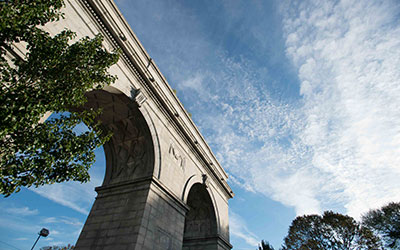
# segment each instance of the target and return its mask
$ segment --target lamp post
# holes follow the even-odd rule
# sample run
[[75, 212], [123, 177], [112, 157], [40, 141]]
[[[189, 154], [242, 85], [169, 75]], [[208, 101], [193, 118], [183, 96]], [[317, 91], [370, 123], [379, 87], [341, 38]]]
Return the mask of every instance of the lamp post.
[[41, 236], [46, 237], [49, 235], [49, 230], [45, 228], [42, 228], [40, 232], [37, 234], [39, 235], [32, 247], [31, 250], [33, 250], [36, 244]]

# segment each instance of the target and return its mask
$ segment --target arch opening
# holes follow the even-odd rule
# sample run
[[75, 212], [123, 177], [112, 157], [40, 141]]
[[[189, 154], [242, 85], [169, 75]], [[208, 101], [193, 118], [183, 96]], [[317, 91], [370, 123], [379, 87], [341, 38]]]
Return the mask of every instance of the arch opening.
[[[100, 129], [106, 132], [111, 131], [112, 135], [110, 140], [103, 145], [106, 161], [105, 175], [102, 186], [96, 188], [97, 196], [76, 244], [76, 249], [103, 249], [112, 247], [116, 249], [126, 249], [128, 245], [130, 249], [137, 249], [138, 243], [139, 231], [143, 230], [142, 219], [147, 205], [149, 192], [155, 167], [155, 152], [153, 138], [150, 126], [138, 105], [124, 94], [114, 91], [110, 92], [103, 90], [94, 90], [86, 94], [88, 101], [81, 109], [102, 109], [102, 113], [96, 118], [101, 122]], [[119, 241], [119, 237], [126, 237], [129, 231], [129, 235], [123, 242]]]
[[94, 90], [86, 94], [88, 101], [84, 106], [84, 109], [94, 108], [95, 109], [101, 108], [103, 113], [97, 118], [101, 123], [102, 130], [113, 132], [110, 140], [103, 145], [106, 159], [106, 171], [103, 183], [103, 186], [150, 176], [154, 173], [154, 150], [152, 137], [147, 123], [140, 111], [137, 104], [125, 95], [121, 93], [110, 92], [103, 90]]
[[214, 207], [210, 196], [204, 184], [196, 183], [190, 189], [187, 200], [187, 204], [190, 209], [187, 213], [185, 219], [183, 242], [183, 250], [196, 249], [214, 249], [214, 245], [216, 248], [217, 228], [217, 222]]

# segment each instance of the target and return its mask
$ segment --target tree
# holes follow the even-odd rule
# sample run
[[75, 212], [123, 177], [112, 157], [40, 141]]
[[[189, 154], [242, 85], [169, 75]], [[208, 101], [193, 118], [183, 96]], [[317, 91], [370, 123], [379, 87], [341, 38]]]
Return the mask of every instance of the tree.
[[362, 226], [351, 217], [330, 211], [326, 211], [322, 216], [318, 215], [310, 215], [300, 216], [295, 219], [290, 226], [288, 234], [284, 240], [283, 250], [328, 250], [353, 250], [372, 249], [377, 250], [382, 249], [381, 242], [378, 237], [374, 235], [372, 231], [367, 228]]
[[66, 246], [46, 246], [39, 249], [41, 250], [73, 250], [75, 247], [73, 245], [69, 244]]
[[[95, 120], [100, 110], [89, 110], [83, 111], [79, 108], [86, 102], [85, 93], [94, 88], [100, 88], [115, 81], [116, 77], [108, 74], [108, 68], [118, 61], [118, 53], [108, 53], [102, 46], [102, 37], [98, 35], [91, 39], [87, 37], [73, 43], [75, 33], [67, 29], [54, 36], [39, 28], [47, 23], [56, 21], [63, 17], [60, 9], [63, 5], [63, 0], [9, 0], [0, 2], [0, 159], [0, 192], [6, 196], [19, 191], [22, 186], [28, 187], [72, 180], [83, 182], [89, 181], [88, 170], [94, 161], [94, 149], [110, 138], [108, 134], [100, 132], [99, 123]], [[48, 111], [62, 113], [60, 117], [40, 123], [41, 118]], [[13, 50], [13, 46], [18, 43], [26, 45], [26, 54], [21, 58]], [[89, 127], [89, 131], [80, 134], [74, 131], [75, 126], [83, 122]]]
[[269, 242], [262, 240], [261, 243], [261, 245], [259, 245], [258, 250], [274, 250], [273, 246], [269, 244]]
[[391, 249], [400, 249], [400, 202], [396, 203], [392, 202], [379, 209], [372, 210], [362, 216], [362, 224], [367, 227], [381, 237], [385, 244], [385, 246]]

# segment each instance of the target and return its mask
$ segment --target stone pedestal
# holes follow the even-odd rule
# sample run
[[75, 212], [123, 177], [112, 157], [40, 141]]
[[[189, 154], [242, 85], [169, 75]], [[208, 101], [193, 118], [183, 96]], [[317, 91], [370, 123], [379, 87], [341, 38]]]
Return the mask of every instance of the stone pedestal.
[[76, 245], [76, 250], [96, 249], [101, 250], [116, 249], [128, 249], [137, 250], [141, 249], [154, 250], [169, 250], [182, 249], [182, 243], [184, 227], [185, 215], [188, 209], [185, 205], [174, 197], [170, 196], [165, 188], [156, 179], [150, 178], [96, 188], [98, 195], [79, 238]]

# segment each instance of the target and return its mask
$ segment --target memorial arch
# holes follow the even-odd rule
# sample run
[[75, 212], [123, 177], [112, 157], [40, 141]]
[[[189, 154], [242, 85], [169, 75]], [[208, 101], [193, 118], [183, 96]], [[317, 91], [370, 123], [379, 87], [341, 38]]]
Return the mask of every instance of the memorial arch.
[[119, 78], [113, 85], [100, 90], [93, 90], [87, 94], [88, 101], [84, 108], [102, 108], [103, 112], [99, 119], [102, 124], [102, 129], [113, 132], [111, 140], [104, 145], [106, 160], [106, 174], [102, 185], [96, 188], [97, 196], [76, 244], [76, 250], [96, 249], [103, 250], [109, 249], [188, 250], [223, 250], [232, 248], [229, 241], [228, 200], [233, 197], [233, 193], [227, 182], [228, 177], [188, 114], [155, 64], [151, 59], [125, 20], [112, 0], [65, 0], [65, 19], [57, 23], [45, 26], [49, 32], [56, 33], [65, 27], [77, 32], [78, 37], [91, 36], [100, 33], [105, 37], [104, 46], [110, 50], [118, 49], [122, 51], [119, 62], [109, 70]]

